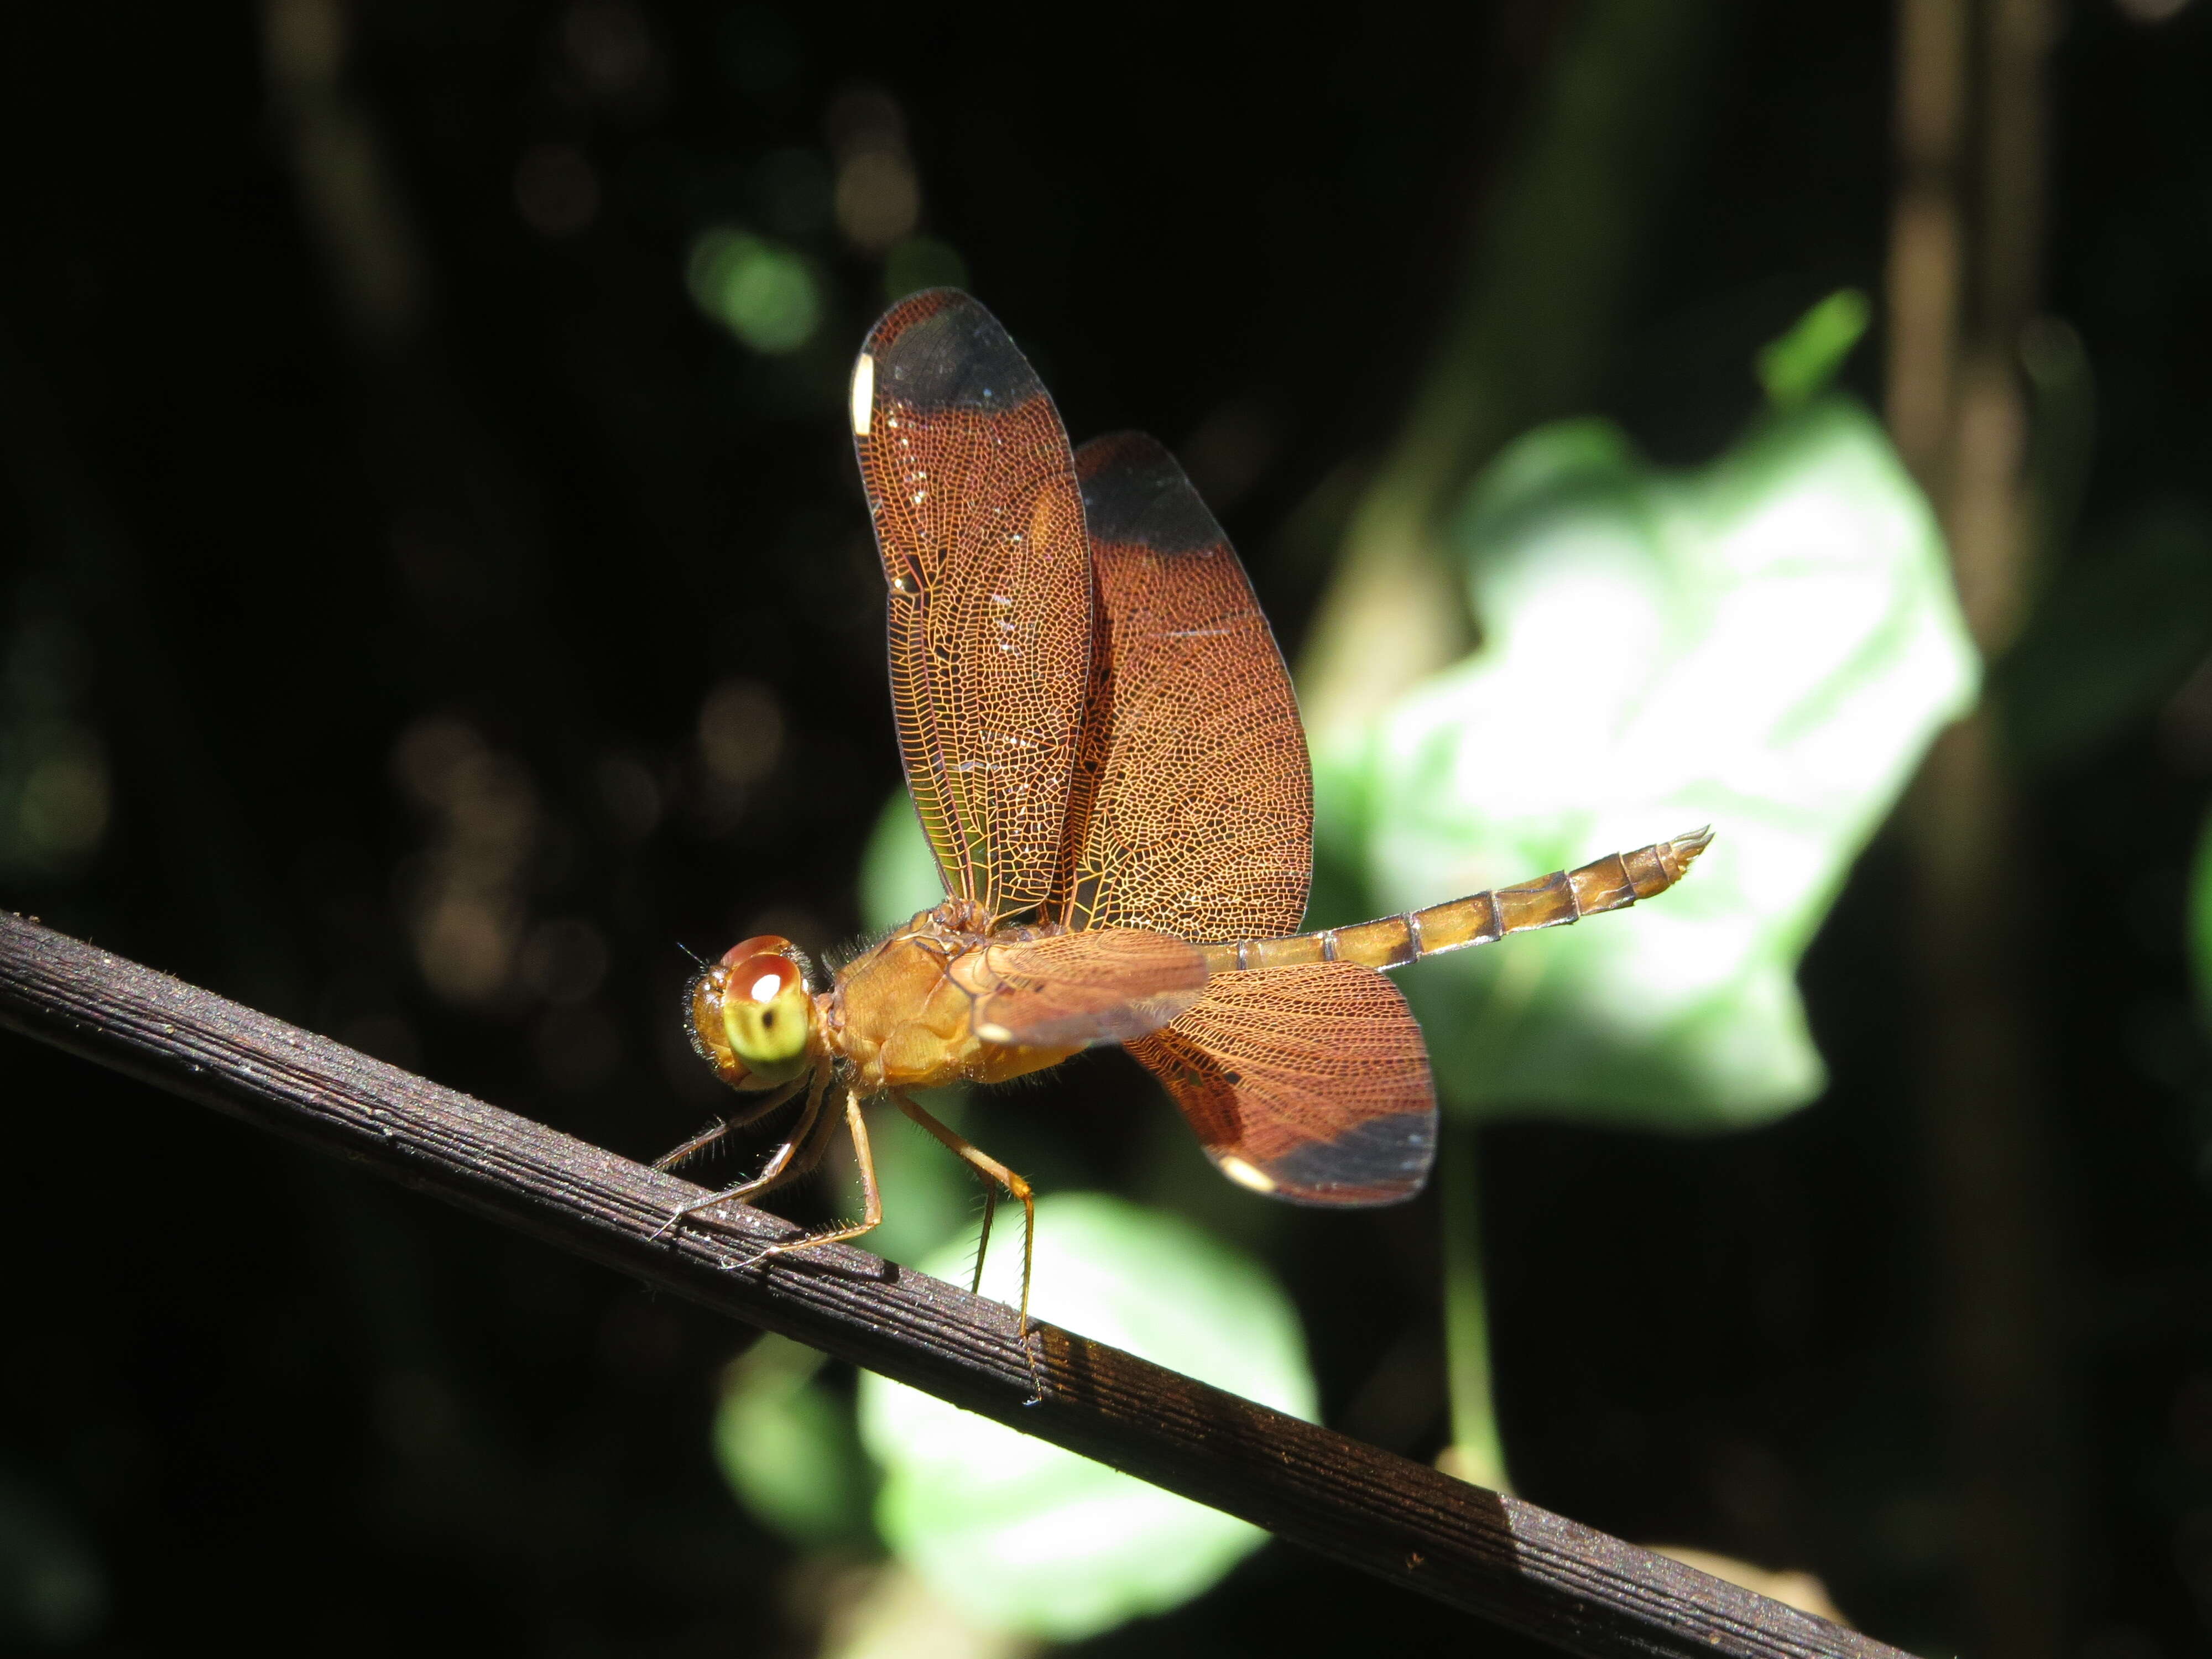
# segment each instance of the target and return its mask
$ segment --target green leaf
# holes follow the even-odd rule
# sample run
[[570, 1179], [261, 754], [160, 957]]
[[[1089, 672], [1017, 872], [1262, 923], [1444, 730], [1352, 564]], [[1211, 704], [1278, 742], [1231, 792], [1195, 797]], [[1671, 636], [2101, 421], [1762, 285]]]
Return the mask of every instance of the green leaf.
[[[1076, 1640], [1199, 1595], [1265, 1540], [1249, 1525], [882, 1378], [865, 1375], [860, 1393], [862, 1437], [884, 1471], [877, 1523], [891, 1548], [942, 1596], [981, 1622], [1059, 1640]], [[1051, 1195], [1038, 1203], [1033, 1309], [1041, 1316], [1286, 1412], [1310, 1419], [1316, 1400], [1294, 1310], [1266, 1270], [1179, 1218], [1098, 1194]], [[1018, 1217], [1004, 1216], [986, 1277], [985, 1292], [1009, 1303], [1019, 1298]], [[963, 1279], [969, 1258], [957, 1244], [925, 1265], [927, 1272]]]
[[860, 907], [864, 923], [870, 930], [887, 931], [941, 902], [946, 895], [935, 859], [906, 788], [900, 787], [885, 800], [865, 849], [859, 881]]
[[1824, 391], [1865, 332], [1871, 315], [1866, 296], [1856, 289], [1842, 289], [1816, 304], [1786, 333], [1761, 349], [1755, 360], [1755, 372], [1772, 403], [1778, 408], [1796, 407]]
[[2189, 942], [2200, 1004], [2209, 1021], [2212, 1019], [2212, 815], [2208, 817], [2199, 843], [2191, 875], [2189, 903]]
[[1793, 978], [1796, 964], [1859, 849], [1887, 811], [1933, 732], [1972, 702], [1978, 672], [1931, 514], [1875, 422], [1838, 395], [1774, 416], [1710, 466], [1680, 472], [1649, 465], [1611, 426], [1586, 421], [1544, 428], [1510, 448], [1475, 483], [1457, 527], [1485, 646], [1318, 758], [1319, 841], [1332, 904], [1387, 912], [1427, 905], [1712, 824], [1717, 840], [1683, 885], [1644, 908], [1416, 966], [1401, 978], [1426, 1031], [1442, 1092], [1456, 1108], [1493, 1115], [1518, 1111], [1686, 1129], [1754, 1122], [1803, 1104], [1825, 1082]]
[[866, 1537], [873, 1474], [861, 1454], [850, 1409], [816, 1380], [824, 1356], [788, 1339], [766, 1334], [727, 1369], [714, 1423], [714, 1448], [724, 1476], [742, 1503], [763, 1522], [805, 1546]]

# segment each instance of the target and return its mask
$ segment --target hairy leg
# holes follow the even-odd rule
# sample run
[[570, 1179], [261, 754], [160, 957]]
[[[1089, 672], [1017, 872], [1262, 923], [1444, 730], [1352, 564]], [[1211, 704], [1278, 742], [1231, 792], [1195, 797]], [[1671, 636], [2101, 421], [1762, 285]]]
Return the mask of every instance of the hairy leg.
[[[882, 1207], [871, 1146], [858, 1091], [848, 1087], [844, 1121], [850, 1135], [863, 1188], [864, 1203], [862, 1219], [768, 1247], [746, 1265], [755, 1265], [772, 1256], [787, 1255], [860, 1237], [878, 1226], [882, 1218]], [[812, 1151], [804, 1167], [810, 1168], [820, 1159], [831, 1136], [823, 1135], [819, 1148]]]
[[798, 1154], [810, 1147], [832, 1070], [826, 1062], [815, 1072], [801, 1115], [791, 1134], [775, 1150], [759, 1173], [748, 1181], [678, 1208], [655, 1236], [664, 1236], [693, 1215], [724, 1202], [742, 1201], [767, 1194], [796, 1178], [818, 1161], [818, 1156], [793, 1164]]
[[743, 1129], [787, 1102], [808, 1080], [801, 1078], [775, 1089], [740, 1111], [733, 1113], [654, 1161], [653, 1168], [665, 1173], [733, 1132]]
[[[1033, 1191], [1025, 1179], [970, 1143], [900, 1091], [893, 1091], [890, 1097], [905, 1114], [944, 1146], [1024, 1206], [1025, 1218], [1020, 1319], [1020, 1332], [1026, 1340], [1035, 1229]], [[984, 1243], [988, 1240], [992, 1207], [987, 1204]], [[979, 1284], [981, 1267], [980, 1250], [975, 1279]]]

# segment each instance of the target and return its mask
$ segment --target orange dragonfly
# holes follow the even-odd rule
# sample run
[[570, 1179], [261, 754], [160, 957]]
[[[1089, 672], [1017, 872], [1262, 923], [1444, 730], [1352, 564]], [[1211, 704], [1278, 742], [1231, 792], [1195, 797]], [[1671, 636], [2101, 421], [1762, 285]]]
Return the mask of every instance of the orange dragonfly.
[[1022, 1328], [1026, 1332], [1034, 1209], [1030, 1183], [924, 1110], [909, 1091], [958, 1082], [995, 1083], [1045, 1069], [1094, 1044], [1121, 1042], [1166, 1085], [1217, 1168], [1241, 1187], [1297, 1203], [1345, 1206], [1391, 1204], [1418, 1192], [1433, 1161], [1437, 1110], [1423, 1037], [1385, 968], [1632, 904], [1674, 885], [1710, 840], [1704, 830], [1531, 882], [1358, 925], [1301, 934], [1311, 866], [1313, 788], [1291, 679], [1237, 556], [1194, 488], [1162, 445], [1134, 433], [1099, 438], [1073, 453], [1048, 392], [996, 319], [964, 293], [934, 289], [895, 306], [867, 337], [851, 378], [851, 426], [889, 590], [889, 674], [906, 776], [948, 895], [814, 988], [802, 953], [781, 937], [745, 939], [692, 982], [689, 1008], [695, 1046], [724, 1080], [756, 1100], [659, 1160], [666, 1170], [804, 1092], [795, 1122], [753, 1178], [678, 1211], [670, 1227], [720, 1203], [761, 1196], [813, 1169], [842, 1129], [853, 1144], [865, 1199], [861, 1219], [769, 1248], [769, 1257], [866, 1234], [883, 1213], [861, 1107], [882, 1095], [987, 1180], [983, 1243], [1000, 1189], [1025, 1209]]

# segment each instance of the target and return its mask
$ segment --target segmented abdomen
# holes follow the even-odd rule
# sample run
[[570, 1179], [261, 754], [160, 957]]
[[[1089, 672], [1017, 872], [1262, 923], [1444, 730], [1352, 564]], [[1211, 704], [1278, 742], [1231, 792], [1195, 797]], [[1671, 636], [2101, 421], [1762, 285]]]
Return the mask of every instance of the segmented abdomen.
[[1507, 935], [1575, 922], [1585, 915], [1620, 908], [1657, 895], [1679, 882], [1712, 837], [1709, 828], [1633, 851], [1611, 854], [1580, 867], [1511, 887], [1485, 891], [1425, 908], [1346, 927], [1286, 938], [1248, 940], [1204, 947], [1210, 973], [1323, 961], [1350, 961], [1380, 969], [1397, 968], [1425, 957], [1497, 940]]

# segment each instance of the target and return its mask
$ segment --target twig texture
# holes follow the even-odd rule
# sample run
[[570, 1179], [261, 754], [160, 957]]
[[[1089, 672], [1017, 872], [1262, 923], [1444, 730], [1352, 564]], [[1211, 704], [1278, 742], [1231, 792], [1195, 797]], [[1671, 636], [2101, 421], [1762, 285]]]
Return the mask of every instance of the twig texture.
[[152, 970], [0, 911], [0, 1024], [385, 1174], [742, 1320], [777, 1332], [1253, 1522], [1296, 1543], [1583, 1656], [1901, 1656], [1881, 1644], [1539, 1509], [1237, 1398], [1121, 1352], [1042, 1324], [1031, 1337], [1044, 1393], [1038, 1403], [1010, 1310], [848, 1248], [735, 1271], [726, 1264], [793, 1231], [782, 1219], [738, 1205], [711, 1212], [714, 1228], [655, 1237], [666, 1218], [699, 1189]]

